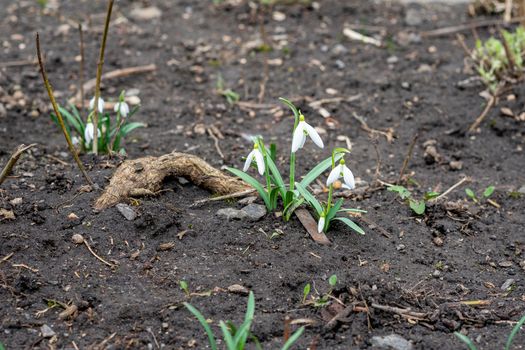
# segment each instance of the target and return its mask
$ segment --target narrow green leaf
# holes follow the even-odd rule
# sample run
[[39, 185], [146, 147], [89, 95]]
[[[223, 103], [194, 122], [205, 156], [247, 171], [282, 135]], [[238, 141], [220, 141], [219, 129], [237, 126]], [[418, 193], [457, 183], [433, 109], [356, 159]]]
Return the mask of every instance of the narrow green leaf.
[[[237, 342], [235, 343], [239, 345], [241, 349], [243, 349], [249, 334], [249, 332], [250, 326], [253, 320], [255, 311], [255, 302], [254, 295], [253, 291], [250, 291], [247, 304], [247, 308], [245, 316], [245, 318], [243, 326], [241, 326], [239, 331], [241, 332], [242, 330], [242, 335], [239, 336], [239, 341], [235, 341]], [[248, 324], [247, 325], [247, 327], [244, 331], [243, 328], [244, 324]]]
[[423, 200], [419, 200], [409, 199], [409, 205], [412, 210], [417, 214], [420, 215], [424, 214], [426, 208], [425, 203]]
[[269, 200], [271, 204], [272, 208], [272, 210], [276, 209], [277, 205], [278, 195], [279, 197], [280, 189], [276, 187], [270, 191]]
[[145, 127], [146, 127], [146, 124], [139, 122], [130, 122], [132, 123], [127, 123], [121, 127], [120, 132], [119, 132], [121, 137], [125, 137], [127, 135], [132, 131], [138, 128]]
[[[332, 165], [332, 157], [329, 157], [321, 162], [316, 166], [309, 172], [304, 177], [301, 181], [300, 184], [305, 188], [311, 183]], [[340, 160], [343, 156], [343, 154], [338, 154], [334, 157], [336, 162]]]
[[470, 338], [458, 332], [454, 332], [454, 335], [457, 337], [466, 344], [469, 350], [477, 350], [476, 346], [473, 343]]
[[304, 197], [304, 198], [316, 211], [319, 216], [323, 211], [323, 209], [321, 205], [315, 197], [307, 190], [303, 187], [301, 183], [296, 182], [295, 185], [300, 194]]
[[58, 108], [60, 113], [64, 117], [66, 122], [75, 129], [76, 133], [83, 134], [83, 131], [82, 122], [77, 120], [69, 111], [64, 108], [59, 106]]
[[291, 203], [293, 202], [295, 197], [296, 197], [295, 193], [292, 191], [287, 191], [285, 195], [284, 201], [283, 205], [286, 207]]
[[525, 322], [525, 316], [523, 316], [513, 328], [506, 343], [505, 350], [509, 350], [514, 338], [518, 332]]
[[347, 218], [341, 217], [335, 217], [334, 220], [337, 220], [342, 222], [348, 226], [353, 230], [362, 235], [366, 234], [365, 233], [365, 231], [351, 220]]
[[256, 189], [259, 194], [263, 200], [268, 210], [272, 210], [270, 199], [268, 194], [264, 188], [264, 186], [259, 183], [256, 179], [245, 173], [239, 170], [234, 168], [228, 167], [226, 169], [243, 180], [255, 189]]
[[425, 193], [424, 198], [425, 201], [428, 201], [439, 196], [440, 194], [440, 193], [432, 191], [430, 192]]
[[236, 333], [234, 339], [233, 337], [233, 342], [235, 345], [234, 349], [244, 349], [245, 347], [246, 341], [250, 333], [250, 329], [253, 318], [252, 319], [246, 320], [239, 328]]
[[267, 162], [268, 167], [272, 176], [276, 186], [278, 186], [280, 192], [282, 197], [284, 198], [286, 194], [286, 188], [284, 182], [280, 173], [276, 165], [267, 152], [266, 160]]
[[276, 146], [273, 142], [272, 144], [271, 142], [269, 151], [270, 157], [275, 163], [277, 152]]
[[365, 210], [350, 208], [342, 208], [344, 209], [340, 209], [339, 212], [344, 212], [361, 213], [367, 213], [367, 211]]
[[203, 315], [194, 307], [190, 304], [185, 302], [183, 304], [197, 319], [205, 330], [206, 334], [207, 334], [209, 343], [212, 350], [217, 350], [217, 346], [215, 338], [213, 332], [207, 322]]
[[280, 97], [279, 100], [283, 103], [287, 105], [292, 111], [294, 115], [294, 116], [297, 120], [299, 117], [299, 112], [298, 110], [292, 102], [284, 98]]
[[290, 218], [294, 211], [301, 206], [304, 202], [304, 197], [303, 199], [302, 197], [298, 199], [290, 202], [284, 209], [283, 211], [283, 215], [285, 219], [285, 221], [289, 221]]
[[282, 350], [289, 350], [292, 346], [300, 337], [303, 333], [306, 327], [302, 326], [295, 332], [293, 334], [285, 343], [281, 349]]
[[304, 304], [306, 300], [306, 299], [310, 293], [311, 289], [311, 287], [310, 283], [307, 283], [303, 289], [303, 296], [302, 303]]
[[333, 205], [335, 206], [331, 207], [329, 212], [326, 217], [326, 222], [329, 223], [335, 216], [340, 209], [345, 199], [341, 198]]
[[477, 198], [473, 190], [469, 188], [466, 188], [465, 191], [466, 195], [470, 198], [475, 201], [477, 201]]
[[230, 330], [225, 323], [226, 322], [220, 321], [220, 324], [219, 324], [223, 334], [223, 338], [226, 343], [228, 349], [231, 350], [236, 350], [236, 348], [234, 340], [230, 332]]
[[495, 187], [493, 186], [488, 186], [483, 193], [483, 196], [486, 198], [490, 197], [493, 193], [495, 189]]

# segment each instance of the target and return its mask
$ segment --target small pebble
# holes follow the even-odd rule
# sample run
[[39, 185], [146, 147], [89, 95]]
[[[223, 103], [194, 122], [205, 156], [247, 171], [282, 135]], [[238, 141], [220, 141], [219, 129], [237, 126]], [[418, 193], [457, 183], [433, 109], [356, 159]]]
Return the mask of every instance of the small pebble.
[[515, 280], [513, 279], [508, 279], [501, 285], [500, 289], [503, 291], [507, 291], [515, 282]]
[[120, 203], [116, 205], [117, 210], [129, 221], [133, 221], [137, 216], [136, 212], [128, 205], [121, 203]]

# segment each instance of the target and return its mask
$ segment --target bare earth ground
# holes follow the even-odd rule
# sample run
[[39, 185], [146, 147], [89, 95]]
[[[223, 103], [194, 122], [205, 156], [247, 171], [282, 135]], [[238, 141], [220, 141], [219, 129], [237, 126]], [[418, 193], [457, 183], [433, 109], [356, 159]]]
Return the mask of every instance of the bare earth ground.
[[[317, 337], [317, 349], [379, 349], [377, 339], [394, 333], [413, 343], [413, 349], [457, 349], [464, 348], [452, 333], [458, 329], [469, 335], [480, 349], [501, 349], [513, 324], [525, 311], [524, 252], [525, 205], [522, 197], [508, 195], [525, 185], [524, 164], [525, 124], [499, 114], [499, 107], [506, 106], [518, 114], [524, 109], [522, 86], [514, 89], [515, 101], [502, 101], [473, 136], [464, 132], [482, 110], [481, 86], [457, 88], [457, 83], [469, 77], [464, 72], [463, 53], [453, 36], [419, 39], [411, 34], [467, 21], [464, 6], [376, 4], [368, 1], [326, 0], [317, 8], [296, 5], [275, 7], [286, 19], [267, 17], [265, 28], [273, 46], [263, 109], [229, 105], [214, 91], [219, 72], [228, 87], [241, 94], [241, 102], [256, 102], [264, 72], [264, 54], [253, 49], [259, 37], [259, 24], [246, 3], [213, 7], [210, 1], [152, 1], [161, 11], [161, 18], [142, 21], [131, 16], [131, 10], [144, 2], [117, 2], [109, 38], [105, 70], [156, 63], [157, 72], [103, 82], [103, 96], [117, 96], [121, 89], [139, 89], [142, 108], [135, 118], [149, 125], [135, 132], [125, 145], [130, 158], [184, 150], [202, 157], [215, 166], [239, 165], [252, 146], [243, 136], [259, 133], [281, 146], [279, 164], [285, 168], [293, 119], [277, 102], [279, 95], [295, 100], [312, 124], [323, 130], [324, 151], [309, 144], [298, 154], [299, 174], [312, 167], [335, 146], [345, 146], [345, 135], [354, 147], [349, 164], [362, 188], [373, 181], [377, 159], [372, 140], [352, 115], [361, 115], [373, 129], [394, 128], [395, 139], [389, 144], [383, 136], [377, 138], [383, 180], [395, 181], [413, 135], [420, 134], [407, 172], [417, 183], [412, 190], [419, 195], [429, 190], [444, 191], [465, 176], [473, 178], [469, 186], [479, 192], [489, 185], [497, 186], [493, 199], [501, 208], [468, 202], [461, 186], [418, 218], [387, 189], [351, 196], [346, 205], [368, 210], [364, 220], [355, 219], [368, 233], [361, 237], [336, 224], [328, 235], [334, 244], [323, 247], [311, 241], [296, 218], [286, 223], [270, 214], [257, 222], [224, 220], [216, 215], [218, 209], [243, 206], [232, 201], [190, 206], [211, 194], [179, 179], [169, 179], [158, 197], [138, 199], [138, 218], [128, 222], [114, 207], [97, 214], [90, 208], [98, 193], [77, 193], [83, 181], [50, 117], [48, 102], [35, 65], [0, 68], [0, 101], [8, 110], [0, 116], [0, 165], [6, 162], [12, 149], [21, 143], [39, 143], [16, 165], [15, 176], [1, 185], [0, 208], [14, 212], [15, 219], [0, 219], [0, 341], [9, 349], [48, 348], [127, 348], [206, 349], [206, 334], [181, 303], [188, 300], [179, 287], [179, 280], [188, 281], [192, 304], [199, 308], [218, 331], [218, 320], [242, 321], [247, 296], [225, 291], [235, 283], [255, 291], [256, 311], [253, 333], [267, 349], [277, 349], [282, 342], [284, 317], [314, 320], [295, 348], [305, 348]], [[76, 92], [78, 43], [75, 20], [91, 18], [85, 38], [89, 78], [94, 76], [105, 1], [60, 1], [58, 10], [42, 13], [35, 1], [0, 1], [1, 62], [35, 58], [34, 33], [40, 31], [50, 77], [62, 103]], [[335, 301], [323, 309], [301, 305], [303, 286], [312, 282], [321, 294], [328, 290], [328, 277], [335, 273], [339, 280], [333, 294], [348, 306], [370, 306], [370, 313], [353, 312], [330, 328], [326, 323], [341, 309]], [[105, 187], [118, 161], [83, 155], [90, 174], [101, 187]], [[386, 44], [382, 49], [346, 39], [342, 34], [345, 25], [365, 24], [362, 33], [381, 36]], [[324, 105], [332, 117], [325, 119], [307, 104], [313, 100], [361, 95], [357, 100]], [[115, 269], [108, 268], [70, 238], [81, 233], [97, 253], [118, 265]], [[46, 299], [78, 306], [78, 314], [59, 320], [60, 306], [41, 313], [48, 305]], [[425, 160], [423, 143], [433, 139], [442, 158], [438, 163]], [[215, 125], [225, 137], [218, 144], [224, 155], [222, 159], [205, 127]], [[410, 309], [421, 317], [406, 317], [371, 304]], [[525, 332], [517, 335], [513, 349], [525, 349]], [[450, 169], [450, 160], [462, 161], [462, 170]], [[158, 250], [160, 243], [175, 242], [172, 250]], [[42, 336], [43, 325], [51, 327], [55, 336]], [[462, 305], [461, 301], [482, 300], [477, 306]], [[279, 229], [285, 234], [271, 240], [267, 237]], [[452, 211], [451, 202], [462, 204], [466, 208]], [[79, 220], [67, 219], [74, 212]]]

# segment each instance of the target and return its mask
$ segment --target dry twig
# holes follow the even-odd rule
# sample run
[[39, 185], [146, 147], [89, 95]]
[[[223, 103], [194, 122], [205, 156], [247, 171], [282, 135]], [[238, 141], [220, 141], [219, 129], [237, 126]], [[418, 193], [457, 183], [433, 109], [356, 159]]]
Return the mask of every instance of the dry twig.
[[387, 131], [378, 130], [370, 128], [366, 122], [364, 121], [363, 117], [360, 116], [353, 112], [353, 117], [361, 124], [361, 128], [365, 131], [371, 134], [376, 134], [383, 135], [387, 140], [390, 144], [393, 140], [393, 129], [388, 127]]
[[32, 144], [27, 146], [23, 144], [18, 146], [16, 150], [13, 153], [5, 166], [0, 174], [0, 185], [2, 184], [9, 175], [11, 173], [12, 169], [23, 153], [33, 147], [37, 145], [36, 144]]

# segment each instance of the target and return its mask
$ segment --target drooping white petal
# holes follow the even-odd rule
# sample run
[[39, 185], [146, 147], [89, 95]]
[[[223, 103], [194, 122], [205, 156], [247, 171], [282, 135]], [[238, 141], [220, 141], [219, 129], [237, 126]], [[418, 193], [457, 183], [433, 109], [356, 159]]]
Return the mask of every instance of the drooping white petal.
[[126, 102], [120, 102], [116, 104], [115, 103], [114, 111], [120, 113], [120, 115], [124, 118], [126, 118], [130, 111], [129, 106]]
[[343, 165], [343, 169], [342, 169], [344, 181], [347, 186], [351, 189], [355, 188], [355, 180], [353, 174], [349, 168]]
[[88, 144], [93, 140], [94, 134], [94, 127], [93, 123], [87, 123], [85, 127], [84, 134], [84, 138], [86, 143]]
[[325, 217], [323, 216], [321, 216], [318, 223], [318, 233], [324, 232], [323, 231], [325, 223]]
[[[101, 96], [100, 98], [99, 96], [98, 103], [98, 109], [99, 113], [103, 113], [104, 107], [104, 101]], [[93, 97], [90, 101], [89, 106], [90, 110], [93, 110], [94, 108], [95, 101], [95, 97]]]
[[305, 138], [304, 131], [304, 124], [307, 124], [303, 121], [302, 121], [298, 123], [297, 127], [293, 133], [292, 146], [291, 152], [294, 153], [300, 148], [301, 148], [302, 143], [304, 146], [304, 142], [303, 138]]
[[264, 175], [265, 171], [265, 167], [264, 158], [261, 152], [258, 149], [253, 151], [255, 152], [254, 154], [257, 165], [258, 170], [260, 175]]
[[306, 131], [312, 140], [318, 147], [323, 148], [324, 148], [324, 144], [317, 131], [310, 125], [306, 123], [305, 123], [304, 127]]
[[256, 150], [255, 149], [251, 151], [247, 157], [243, 168], [243, 171], [246, 172], [249, 168], [253, 160]]
[[340, 164], [333, 168], [328, 177], [326, 185], [329, 186], [333, 184], [340, 176], [341, 172], [342, 168], [341, 170], [342, 165]]
[[304, 135], [304, 131], [303, 134], [302, 139], [299, 149], [302, 149], [303, 148], [307, 138], [305, 134]]

